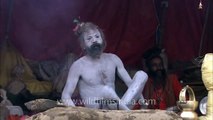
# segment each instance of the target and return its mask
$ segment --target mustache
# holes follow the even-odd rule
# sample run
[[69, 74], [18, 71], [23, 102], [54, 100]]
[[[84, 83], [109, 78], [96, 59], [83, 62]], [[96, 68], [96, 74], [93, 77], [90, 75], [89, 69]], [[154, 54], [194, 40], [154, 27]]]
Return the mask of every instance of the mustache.
[[149, 74], [154, 77], [157, 77], [164, 76], [162, 77], [166, 76], [166, 70], [164, 69], [159, 69], [155, 71], [149, 71]]
[[93, 49], [97, 48], [95, 49], [100, 48], [101, 48], [102, 45], [99, 43], [95, 43], [93, 44], [92, 44], [90, 48]]
[[162, 69], [158, 69], [158, 70], [155, 71], [157, 72], [163, 72], [163, 70]]

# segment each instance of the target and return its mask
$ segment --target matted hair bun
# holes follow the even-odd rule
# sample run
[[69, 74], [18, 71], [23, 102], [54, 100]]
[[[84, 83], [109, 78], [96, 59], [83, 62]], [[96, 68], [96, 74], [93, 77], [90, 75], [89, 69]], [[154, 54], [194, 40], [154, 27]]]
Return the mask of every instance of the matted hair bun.
[[84, 24], [84, 22], [80, 22], [80, 20], [78, 19], [74, 19], [73, 22], [74, 23], [76, 24], [75, 28], [73, 30], [75, 34], [79, 36], [82, 32], [81, 29], [81, 28]]

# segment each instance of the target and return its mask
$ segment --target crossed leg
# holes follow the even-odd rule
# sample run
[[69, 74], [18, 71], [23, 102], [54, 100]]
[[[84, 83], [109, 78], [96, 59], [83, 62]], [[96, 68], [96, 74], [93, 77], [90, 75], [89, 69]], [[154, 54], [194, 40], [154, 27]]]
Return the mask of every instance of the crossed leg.
[[148, 78], [147, 74], [146, 73], [142, 71], [138, 71], [138, 73], [137, 71], [133, 78], [133, 82], [127, 90], [123, 96], [121, 100], [121, 102], [125, 103], [128, 107], [130, 109], [132, 109], [134, 107], [134, 103], [138, 100], [140, 99], [144, 99], [142, 93], [143, 90], [146, 82]]
[[144, 99], [142, 93], [143, 90], [146, 82], [148, 78], [147, 74], [146, 73], [142, 71], [139, 71], [134, 75], [132, 84], [129, 87], [121, 99], [118, 97], [114, 90], [110, 89], [109, 89], [108, 93], [110, 93], [108, 97], [111, 99], [114, 99], [118, 101], [118, 103], [110, 104], [108, 104], [109, 109], [115, 109], [118, 107], [115, 105], [119, 104], [119, 109], [126, 110], [132, 109], [134, 107], [134, 103], [136, 103], [136, 101], [140, 99], [142, 100]]

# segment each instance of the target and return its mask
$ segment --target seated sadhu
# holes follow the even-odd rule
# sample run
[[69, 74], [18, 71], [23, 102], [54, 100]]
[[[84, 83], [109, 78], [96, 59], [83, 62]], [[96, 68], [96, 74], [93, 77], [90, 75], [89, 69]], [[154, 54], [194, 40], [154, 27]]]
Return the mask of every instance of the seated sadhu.
[[[163, 60], [158, 51], [157, 53], [154, 49], [156, 48], [151, 49], [153, 50], [149, 50], [145, 53], [144, 58], [145, 56], [145, 64], [147, 68], [147, 72], [149, 77], [147, 82], [144, 88], [143, 94], [146, 101], [149, 109], [166, 109], [176, 106], [176, 101], [178, 100], [179, 96], [179, 92], [181, 91], [182, 87], [179, 81], [178, 82], [178, 77], [174, 74], [167, 74], [166, 70], [165, 69]], [[137, 105], [133, 108], [136, 109], [140, 109], [140, 107], [141, 106]]]
[[[78, 87], [81, 98], [85, 107], [94, 108], [113, 109], [117, 109], [129, 110], [133, 105], [129, 104], [133, 99], [137, 99], [141, 98], [141, 93], [147, 80], [147, 74], [142, 71], [138, 71], [132, 80], [126, 70], [121, 60], [117, 55], [110, 53], [103, 53], [106, 46], [106, 40], [105, 42], [103, 31], [97, 26], [92, 23], [86, 22], [88, 23], [81, 23], [79, 22], [75, 30], [75, 31], [79, 38], [82, 49], [86, 54], [73, 63], [69, 71], [69, 72], [66, 84], [62, 93], [62, 102], [67, 106], [75, 106], [76, 101], [71, 99], [73, 93], [76, 87]], [[115, 75], [117, 74], [123, 80], [128, 87], [128, 89], [122, 98], [119, 98], [115, 91]], [[118, 102], [113, 101], [107, 104], [104, 104], [104, 100], [115, 100]]]

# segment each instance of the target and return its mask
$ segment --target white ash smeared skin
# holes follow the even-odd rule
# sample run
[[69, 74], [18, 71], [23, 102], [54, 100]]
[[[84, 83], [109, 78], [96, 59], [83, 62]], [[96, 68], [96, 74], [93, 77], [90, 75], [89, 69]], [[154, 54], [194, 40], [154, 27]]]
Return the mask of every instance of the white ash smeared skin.
[[[147, 74], [142, 71], [137, 72], [134, 78], [132, 80], [127, 72], [122, 62], [119, 57], [114, 54], [108, 53], [103, 53], [104, 45], [105, 41], [103, 40], [99, 29], [95, 28], [90, 28], [92, 29], [87, 28], [87, 31], [83, 33], [83, 41], [81, 41], [81, 45], [82, 49], [86, 51], [86, 55], [80, 58], [74, 62], [70, 69], [66, 84], [62, 94], [62, 100], [66, 106], [75, 106], [74, 102], [70, 99], [76, 87], [78, 87], [85, 106], [91, 108], [100, 108], [100, 104], [96, 103], [95, 100], [106, 99], [114, 99], [120, 101], [119, 105], [119, 109], [129, 110], [132, 106], [129, 106], [130, 108], [128, 108], [126, 103], [130, 102], [133, 99], [139, 99], [141, 95], [142, 91], [147, 80]], [[117, 71], [118, 76], [123, 80], [128, 87], [127, 91], [122, 99], [119, 98], [115, 91], [115, 77]], [[102, 106], [105, 109], [117, 109], [116, 104], [110, 104]]]

